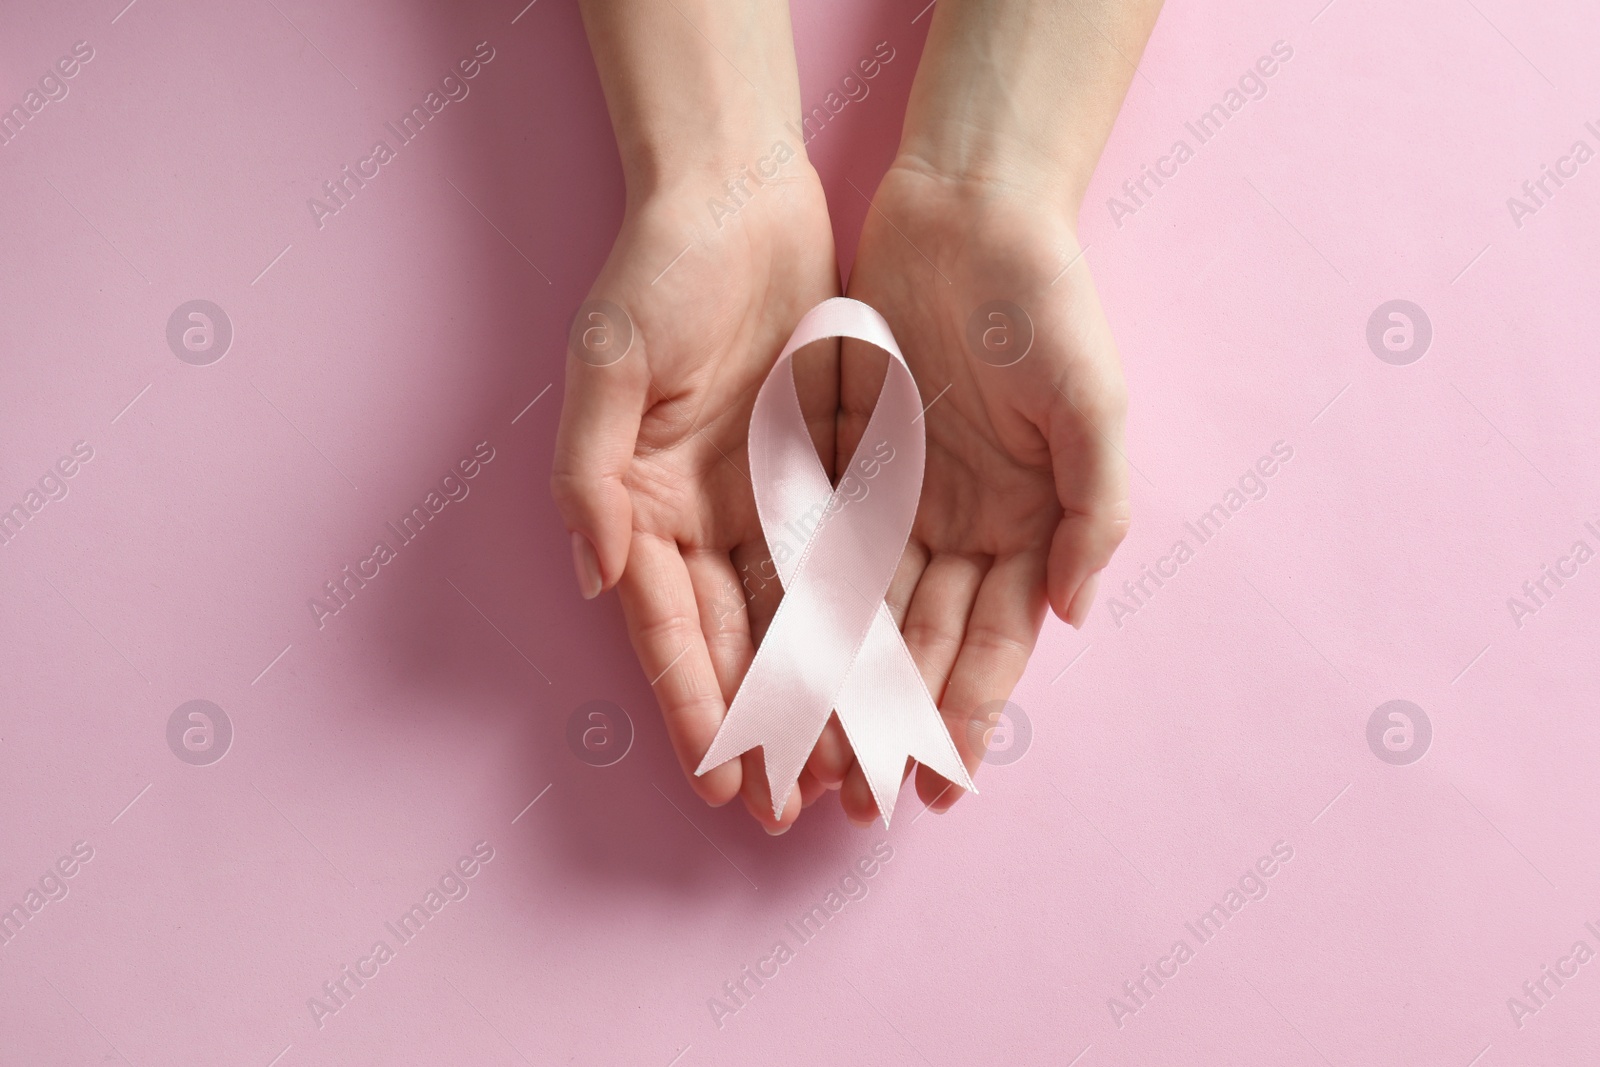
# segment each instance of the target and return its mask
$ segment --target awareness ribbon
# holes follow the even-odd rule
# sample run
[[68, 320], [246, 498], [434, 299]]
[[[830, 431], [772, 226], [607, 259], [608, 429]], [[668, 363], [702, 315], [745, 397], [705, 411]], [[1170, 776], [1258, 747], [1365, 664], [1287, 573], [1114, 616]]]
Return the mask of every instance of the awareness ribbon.
[[[750, 472], [759, 516], [785, 594], [728, 712], [696, 774], [702, 774], [756, 746], [761, 746], [776, 818], [783, 807], [831, 712], [836, 712], [887, 826], [901, 785], [908, 756], [968, 791], [976, 790], [884, 600], [912, 528], [924, 475], [925, 440], [920, 393], [884, 318], [866, 304], [840, 296], [819, 304], [802, 318], [759, 391], [752, 413], [749, 437]], [[892, 358], [869, 424], [838, 487], [833, 487], [817, 455], [793, 382], [793, 352], [812, 342], [833, 337], [855, 338], [885, 350]], [[806, 538], [796, 551], [786, 535]]]

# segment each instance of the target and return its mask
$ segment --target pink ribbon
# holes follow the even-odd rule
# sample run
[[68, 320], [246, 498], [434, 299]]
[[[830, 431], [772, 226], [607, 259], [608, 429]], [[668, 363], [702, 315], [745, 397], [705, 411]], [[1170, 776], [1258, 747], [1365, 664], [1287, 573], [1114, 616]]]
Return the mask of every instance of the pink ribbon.
[[[749, 440], [750, 471], [761, 524], [785, 595], [710, 749], [696, 771], [698, 775], [761, 745], [775, 816], [780, 813], [831, 712], [835, 709], [887, 826], [910, 757], [968, 791], [975, 789], [884, 599], [910, 534], [923, 481], [925, 442], [920, 393], [885, 320], [867, 304], [834, 297], [804, 315], [760, 389], [752, 413]], [[818, 457], [795, 391], [791, 356], [806, 344], [833, 336], [854, 338], [880, 347], [892, 357], [878, 401], [851, 463], [834, 488]]]

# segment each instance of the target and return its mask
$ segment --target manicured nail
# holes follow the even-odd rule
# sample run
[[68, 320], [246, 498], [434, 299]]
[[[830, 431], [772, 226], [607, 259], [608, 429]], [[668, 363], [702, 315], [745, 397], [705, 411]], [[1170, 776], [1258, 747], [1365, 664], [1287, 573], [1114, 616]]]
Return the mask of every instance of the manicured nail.
[[853, 816], [847, 814], [848, 821], [854, 826], [860, 829], [869, 829], [874, 825], [875, 819], [859, 820]]
[[775, 827], [763, 824], [763, 827], [770, 836], [781, 836], [789, 831], [794, 824], [791, 823]]
[[1069, 607], [1067, 621], [1073, 628], [1081, 629], [1085, 622], [1092, 607], [1101, 571], [1094, 571], [1082, 584]]
[[593, 599], [601, 591], [602, 581], [599, 563], [594, 547], [583, 533], [574, 530], [572, 534], [572, 549], [575, 570], [581, 594], [586, 599]]

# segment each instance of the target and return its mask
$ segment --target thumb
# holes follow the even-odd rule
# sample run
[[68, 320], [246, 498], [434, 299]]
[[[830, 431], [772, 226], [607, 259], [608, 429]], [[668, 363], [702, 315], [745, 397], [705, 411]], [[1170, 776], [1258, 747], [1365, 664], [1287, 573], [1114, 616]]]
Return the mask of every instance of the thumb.
[[572, 538], [573, 562], [581, 594], [590, 599], [617, 583], [625, 566], [631, 541], [632, 505], [624, 480], [634, 456], [648, 378], [641, 342], [625, 310], [607, 301], [589, 300], [579, 310], [569, 335], [564, 398], [554, 454], [551, 482], [552, 493]]

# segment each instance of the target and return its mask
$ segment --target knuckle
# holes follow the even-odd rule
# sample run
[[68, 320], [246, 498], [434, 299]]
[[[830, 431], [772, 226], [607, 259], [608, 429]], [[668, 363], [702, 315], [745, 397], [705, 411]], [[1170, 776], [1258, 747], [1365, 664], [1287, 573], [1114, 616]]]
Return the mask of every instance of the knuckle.
[[[654, 672], [666, 671], [670, 663], [676, 668], [685, 666], [684, 660], [691, 658], [686, 653], [692, 640], [700, 636], [699, 621], [678, 611], [639, 626], [637, 642], [643, 660], [646, 656], [652, 661]], [[682, 657], [675, 664], [674, 657]]]
[[986, 659], [1000, 665], [1008, 665], [1016, 663], [1025, 663], [1031, 651], [1031, 643], [1022, 641], [993, 626], [978, 624], [969, 628], [966, 638], [965, 648], [980, 654]]
[[1130, 529], [1132, 514], [1131, 503], [1125, 495], [1098, 509], [1094, 517], [1095, 524], [1110, 549], [1114, 549], [1124, 541]]
[[589, 502], [597, 492], [593, 477], [584, 477], [580, 472], [558, 465], [552, 472], [550, 479], [550, 490], [553, 498], [565, 514], [569, 509], [581, 507]]
[[915, 658], [921, 663], [930, 659], [936, 662], [947, 662], [960, 647], [960, 634], [941, 624], [923, 619], [907, 621], [902, 632], [907, 645], [917, 653]]
[[1075, 402], [1094, 426], [1103, 430], [1109, 427], [1121, 427], [1126, 417], [1130, 401], [1126, 387], [1119, 379], [1100, 383]]

